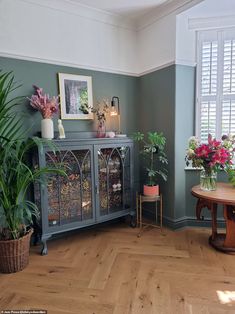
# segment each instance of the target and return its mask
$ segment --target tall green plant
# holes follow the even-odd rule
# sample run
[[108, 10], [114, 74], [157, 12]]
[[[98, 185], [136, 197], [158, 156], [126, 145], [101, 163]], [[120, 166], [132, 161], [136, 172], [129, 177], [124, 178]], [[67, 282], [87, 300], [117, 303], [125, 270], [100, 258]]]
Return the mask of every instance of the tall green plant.
[[14, 81], [14, 77], [12, 72], [3, 73], [0, 69], [0, 143], [1, 147], [10, 141], [18, 139], [24, 136], [24, 132], [22, 126], [22, 120], [20, 116], [15, 112], [15, 108], [24, 97], [13, 97], [12, 95], [15, 90], [20, 87], [20, 85], [16, 85]]
[[156, 184], [156, 178], [159, 174], [166, 182], [167, 178], [167, 170], [164, 168], [160, 169], [158, 168], [159, 164], [167, 164], [168, 162], [166, 155], [164, 151], [166, 142], [166, 138], [163, 135], [163, 133], [152, 132], [148, 132], [146, 137], [142, 132], [137, 132], [132, 135], [134, 140], [140, 143], [140, 152], [144, 157], [146, 164], [146, 168], [148, 179], [147, 185], [152, 186]]
[[[39, 212], [37, 206], [31, 201], [27, 199], [27, 192], [30, 184], [36, 181], [46, 181], [46, 174], [55, 173], [63, 175], [66, 174], [60, 169], [46, 167], [41, 169], [31, 167], [28, 159], [30, 151], [35, 147], [41, 149], [45, 141], [36, 137], [29, 139], [26, 132], [23, 127], [22, 117], [19, 113], [15, 113], [14, 108], [23, 97], [11, 97], [16, 88], [14, 81], [14, 77], [11, 72], [7, 73], [0, 72], [0, 239], [16, 239], [25, 234], [26, 226], [32, 223], [32, 216], [39, 217]], [[55, 145], [47, 143], [55, 152]]]

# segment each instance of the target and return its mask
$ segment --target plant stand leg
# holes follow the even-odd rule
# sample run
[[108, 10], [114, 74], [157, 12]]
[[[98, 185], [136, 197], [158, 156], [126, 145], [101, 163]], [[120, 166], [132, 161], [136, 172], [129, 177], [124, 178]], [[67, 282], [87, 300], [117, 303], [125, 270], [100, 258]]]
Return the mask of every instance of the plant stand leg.
[[142, 198], [140, 194], [139, 201], [139, 230], [138, 237], [141, 237], [141, 234], [143, 230], [141, 229], [143, 228], [142, 221]]

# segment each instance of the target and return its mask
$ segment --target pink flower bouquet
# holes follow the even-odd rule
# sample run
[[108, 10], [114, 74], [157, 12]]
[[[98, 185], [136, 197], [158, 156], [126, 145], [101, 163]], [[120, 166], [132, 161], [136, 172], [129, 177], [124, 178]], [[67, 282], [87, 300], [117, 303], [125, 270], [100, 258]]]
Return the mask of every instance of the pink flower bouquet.
[[186, 160], [187, 166], [189, 163], [189, 161], [192, 161], [192, 167], [202, 167], [207, 172], [216, 171], [216, 172], [220, 169], [224, 169], [227, 167], [231, 167], [235, 149], [234, 146], [235, 141], [234, 138], [230, 138], [227, 136], [223, 136], [221, 141], [215, 140], [217, 139], [212, 139], [212, 137], [209, 133], [208, 138], [208, 143], [200, 143], [196, 137], [191, 137], [189, 140], [189, 146], [187, 150]]
[[43, 89], [33, 85], [33, 86], [35, 90], [35, 94], [31, 96], [30, 100], [30, 104], [32, 107], [40, 112], [44, 120], [45, 119], [51, 119], [54, 114], [57, 113], [59, 104], [58, 103], [58, 95], [56, 98], [55, 96], [51, 98], [47, 94], [43, 94]]
[[209, 133], [208, 138], [208, 143], [200, 143], [196, 137], [191, 137], [189, 140], [189, 145], [187, 151], [186, 158], [186, 164], [189, 165], [191, 161], [193, 167], [197, 167], [203, 169], [201, 173], [200, 180], [200, 185], [202, 190], [210, 191], [216, 189], [216, 173], [220, 170], [224, 170], [230, 175], [233, 164], [233, 161], [235, 149], [235, 137], [230, 138], [229, 136], [223, 136], [221, 141], [212, 138], [212, 137]]

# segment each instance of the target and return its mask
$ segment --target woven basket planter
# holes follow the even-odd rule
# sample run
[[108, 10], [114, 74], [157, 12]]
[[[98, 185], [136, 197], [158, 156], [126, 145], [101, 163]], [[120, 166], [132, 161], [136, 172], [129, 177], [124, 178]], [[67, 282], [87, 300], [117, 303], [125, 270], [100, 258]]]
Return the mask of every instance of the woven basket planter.
[[12, 273], [17, 272], [22, 270], [28, 265], [29, 259], [29, 253], [30, 239], [34, 229], [30, 229], [26, 235], [21, 238], [14, 240], [0, 241], [0, 272], [3, 273]]

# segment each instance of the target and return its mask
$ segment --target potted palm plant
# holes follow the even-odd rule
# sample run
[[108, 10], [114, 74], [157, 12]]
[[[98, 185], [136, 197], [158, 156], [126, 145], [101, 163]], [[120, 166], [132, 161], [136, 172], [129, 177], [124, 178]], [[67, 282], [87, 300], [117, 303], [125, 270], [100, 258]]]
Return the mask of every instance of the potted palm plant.
[[144, 184], [143, 189], [143, 194], [147, 196], [154, 196], [159, 195], [159, 186], [156, 181], [156, 176], [161, 176], [166, 182], [167, 178], [167, 171], [165, 168], [159, 169], [160, 165], [163, 165], [168, 163], [164, 149], [165, 149], [166, 139], [163, 135], [163, 133], [152, 132], [148, 132], [146, 137], [142, 132], [137, 132], [133, 134], [133, 139], [141, 144], [140, 148], [140, 152], [143, 156], [146, 164], [147, 180], [146, 184]]
[[27, 132], [23, 131], [22, 118], [18, 113], [14, 112], [14, 108], [20, 99], [19, 97], [11, 97], [13, 91], [17, 88], [14, 83], [14, 77], [11, 73], [3, 73], [0, 70], [0, 165], [1, 163], [0, 172], [0, 272], [9, 273], [19, 271], [23, 269], [27, 266], [29, 258], [29, 250], [30, 238], [33, 231], [31, 226], [33, 215], [38, 219], [39, 213], [37, 206], [27, 198], [27, 193], [31, 184], [37, 180], [41, 181], [46, 179], [45, 174], [54, 173], [65, 174], [61, 169], [49, 168], [40, 169], [31, 167], [29, 161], [29, 153], [34, 146], [39, 146], [43, 145], [43, 140], [36, 137], [31, 139], [27, 138]]

